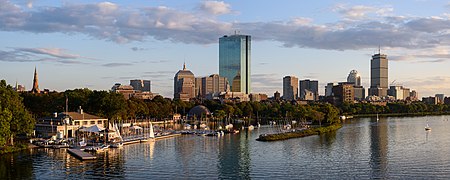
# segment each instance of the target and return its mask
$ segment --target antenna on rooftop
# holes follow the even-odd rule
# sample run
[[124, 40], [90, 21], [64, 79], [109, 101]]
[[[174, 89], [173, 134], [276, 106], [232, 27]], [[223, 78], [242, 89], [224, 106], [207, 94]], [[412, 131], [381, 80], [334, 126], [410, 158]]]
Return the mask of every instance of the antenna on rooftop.
[[381, 54], [381, 46], [379, 44], [378, 50], [378, 54], [382, 55]]

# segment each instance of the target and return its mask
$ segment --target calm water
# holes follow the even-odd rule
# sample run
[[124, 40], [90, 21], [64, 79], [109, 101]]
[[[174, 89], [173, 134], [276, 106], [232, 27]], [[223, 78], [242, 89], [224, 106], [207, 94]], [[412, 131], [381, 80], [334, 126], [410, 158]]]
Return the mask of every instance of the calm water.
[[[265, 179], [269, 178], [282, 179], [300, 179], [325, 178], [329, 179], [368, 178], [379, 178], [450, 179], [450, 116], [430, 116], [428, 117], [383, 118], [377, 123], [374, 118], [353, 119], [346, 122], [343, 128], [331, 134], [274, 142], [259, 142], [255, 140], [259, 134], [275, 132], [273, 128], [265, 127], [249, 132], [219, 137], [206, 137], [191, 135], [184, 136], [140, 144], [128, 145], [121, 149], [111, 149], [107, 152], [97, 154], [99, 160], [82, 162], [66, 153], [67, 150], [37, 149], [0, 157], [0, 179], [70, 179], [79, 178], [142, 179]], [[426, 132], [424, 128], [428, 119], [432, 132]]]

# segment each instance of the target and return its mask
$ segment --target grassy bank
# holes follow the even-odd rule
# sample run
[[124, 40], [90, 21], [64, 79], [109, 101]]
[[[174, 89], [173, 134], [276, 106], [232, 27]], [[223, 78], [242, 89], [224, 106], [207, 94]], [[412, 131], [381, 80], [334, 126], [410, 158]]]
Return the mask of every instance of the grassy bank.
[[13, 146], [9, 146], [1, 147], [0, 150], [0, 155], [3, 154], [11, 153], [24, 150], [28, 148], [29, 147], [25, 144], [20, 144]]
[[309, 136], [313, 135], [317, 135], [329, 132], [334, 131], [342, 127], [342, 125], [340, 124], [336, 124], [328, 126], [325, 127], [313, 128], [301, 131], [289, 132], [284, 133], [272, 134], [262, 135], [257, 139], [255, 140], [262, 141], [271, 141], [284, 140], [292, 138], [297, 138]]

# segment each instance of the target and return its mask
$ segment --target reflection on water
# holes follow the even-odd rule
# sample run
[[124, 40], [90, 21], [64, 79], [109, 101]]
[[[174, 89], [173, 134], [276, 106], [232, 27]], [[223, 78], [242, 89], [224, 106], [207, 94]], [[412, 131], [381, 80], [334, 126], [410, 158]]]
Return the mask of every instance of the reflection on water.
[[[73, 179], [77, 178], [90, 179], [106, 178], [117, 179], [202, 179], [206, 178], [217, 179], [314, 179], [318, 178], [345, 179], [361, 179], [376, 178], [389, 179], [408, 178], [446, 179], [450, 178], [450, 130], [450, 122], [445, 120], [450, 116], [437, 116], [433, 117], [382, 118], [378, 122], [373, 118], [352, 119], [345, 122], [343, 128], [336, 132], [322, 135], [274, 142], [261, 142], [254, 140], [261, 134], [277, 131], [267, 126], [250, 132], [244, 131], [238, 134], [228, 134], [222, 137], [209, 137], [189, 135], [137, 144], [127, 145], [119, 149], [111, 149], [105, 152], [96, 154], [98, 160], [82, 162], [68, 154], [65, 149], [36, 149], [0, 156], [0, 179]], [[430, 132], [423, 130], [427, 119], [434, 131]]]

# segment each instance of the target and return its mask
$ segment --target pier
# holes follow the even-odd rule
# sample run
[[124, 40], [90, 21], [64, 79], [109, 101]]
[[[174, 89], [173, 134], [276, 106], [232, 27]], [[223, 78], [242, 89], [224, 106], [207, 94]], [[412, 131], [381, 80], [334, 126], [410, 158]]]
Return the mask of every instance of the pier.
[[81, 160], [93, 160], [97, 159], [97, 157], [93, 155], [80, 150], [81, 149], [68, 149], [69, 154], [70, 154], [77, 158]]

